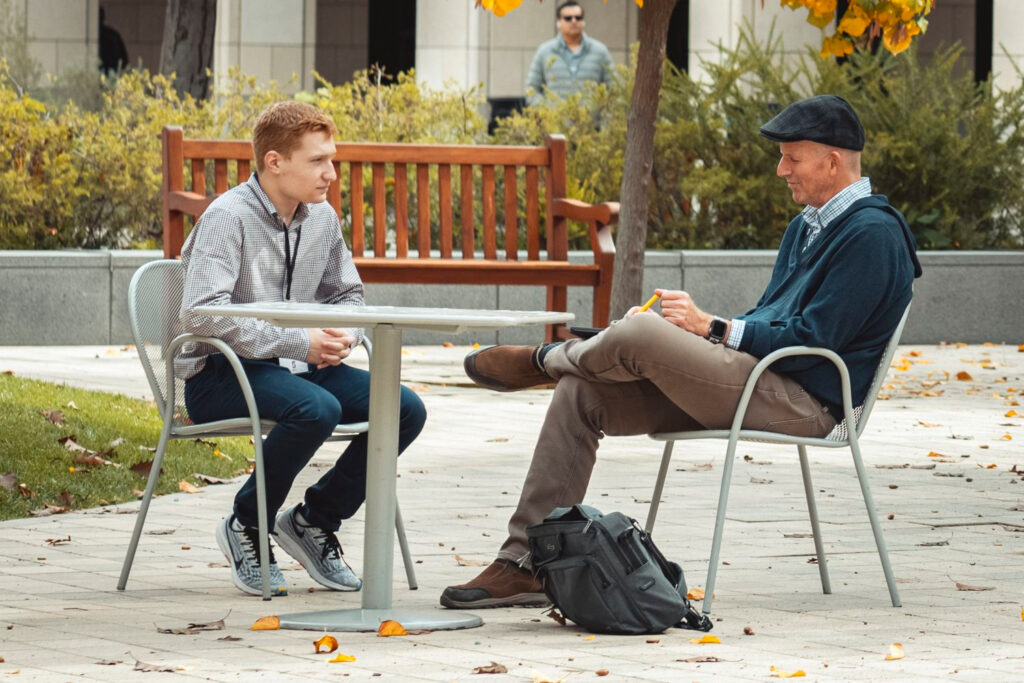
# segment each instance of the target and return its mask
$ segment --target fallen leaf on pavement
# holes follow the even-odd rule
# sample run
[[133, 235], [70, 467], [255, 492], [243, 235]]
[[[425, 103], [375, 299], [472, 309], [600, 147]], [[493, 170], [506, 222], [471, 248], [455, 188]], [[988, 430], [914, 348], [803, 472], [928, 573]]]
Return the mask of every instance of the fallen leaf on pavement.
[[50, 504], [46, 504], [42, 509], [29, 510], [29, 514], [35, 517], [42, 517], [57, 514], [61, 514], [69, 512], [69, 508]]
[[976, 586], [965, 584], [959, 582], [955, 582], [956, 588], [959, 591], [984, 591], [995, 590], [995, 587], [980, 586]]
[[755, 635], [755, 633], [751, 626], [745, 626], [743, 630], [744, 635], [751, 636]]
[[142, 662], [136, 658], [134, 670], [145, 672], [176, 672], [178, 668], [166, 665], [155, 665]]
[[547, 616], [561, 625], [566, 626], [566, 618], [554, 607], [553, 607], [543, 614]]
[[465, 558], [460, 555], [456, 554], [455, 559], [459, 566], [489, 566], [492, 561], [471, 559]]
[[402, 636], [409, 635], [409, 634], [402, 624], [394, 620], [385, 620], [379, 623], [377, 631], [378, 638], [379, 637]]
[[356, 656], [340, 653], [339, 653], [333, 658], [327, 661], [330, 663], [334, 663], [353, 662], [357, 661]]
[[962, 381], [973, 381], [973, 377], [969, 373], [965, 371], [961, 371], [956, 374], [956, 379]]
[[338, 649], [338, 643], [337, 639], [330, 635], [325, 634], [318, 640], [314, 641], [315, 653], [320, 655], [322, 646], [327, 649], [323, 653], [331, 653]]
[[243, 640], [241, 637], [231, 636], [233, 635], [228, 635], [217, 639], [218, 641], [237, 642]]
[[473, 669], [472, 673], [477, 674], [500, 674], [507, 673], [508, 669], [503, 665], [493, 661], [489, 665], [479, 666]]
[[595, 670], [595, 675], [599, 677], [603, 677], [609, 675], [609, 670], [605, 669], [600, 669], [596, 671]]
[[122, 660], [100, 660], [94, 663], [103, 666], [112, 666], [123, 663]]
[[561, 683], [567, 679], [568, 675], [558, 678], [551, 678], [546, 675], [534, 672], [531, 672], [531, 683]]
[[692, 644], [720, 644], [721, 640], [716, 636], [708, 634], [700, 638], [694, 638], [689, 641]]
[[71, 536], [67, 535], [66, 537], [62, 538], [51, 538], [45, 539], [46, 543], [51, 546], [56, 546], [65, 544], [71, 542]]
[[890, 661], [903, 659], [905, 655], [902, 644], [898, 642], [894, 642], [889, 647], [886, 655], [885, 656], [885, 660]]
[[936, 423], [931, 423], [918, 420], [918, 424], [924, 427], [929, 428], [935, 428], [940, 427], [943, 425]]
[[156, 627], [157, 633], [180, 635], [191, 635], [202, 631], [223, 630], [225, 627], [225, 621], [227, 614], [224, 618], [210, 622], [195, 622], [187, 624], [185, 627], [175, 628]]
[[704, 589], [700, 588], [692, 588], [687, 592], [686, 597], [691, 600], [700, 600], [704, 599], [705, 595]]
[[179, 491], [189, 494], [199, 493], [201, 489], [190, 483], [184, 480], [180, 480], [178, 485]]
[[786, 678], [805, 677], [806, 675], [802, 669], [791, 672], [778, 669], [772, 665], [770, 669], [772, 677], [781, 678]]
[[723, 660], [717, 657], [713, 656], [696, 656], [683, 659], [677, 659], [676, 661], [684, 662], [689, 663], [711, 663], [722, 662]]
[[280, 620], [278, 616], [266, 616], [257, 619], [250, 628], [250, 630], [280, 630]]

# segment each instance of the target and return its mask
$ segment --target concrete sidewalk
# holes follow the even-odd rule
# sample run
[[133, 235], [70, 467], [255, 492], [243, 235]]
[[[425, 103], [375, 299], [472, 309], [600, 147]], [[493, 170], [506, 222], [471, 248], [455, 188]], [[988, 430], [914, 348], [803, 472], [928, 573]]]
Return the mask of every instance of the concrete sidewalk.
[[[806, 681], [926, 680], [995, 682], [1024, 680], [1024, 431], [1021, 418], [1010, 414], [1024, 389], [1024, 355], [1014, 346], [904, 346], [861, 443], [904, 605], [892, 609], [848, 453], [810, 449], [834, 593], [821, 594], [794, 449], [743, 443], [736, 468], [713, 613], [719, 644], [692, 644], [693, 632], [674, 629], [654, 638], [598, 636], [557, 624], [538, 609], [484, 610], [482, 628], [390, 638], [336, 632], [340, 652], [356, 656], [354, 663], [332, 663], [314, 651], [315, 632], [247, 630], [260, 615], [359, 606], [359, 595], [321, 591], [299, 566], [278, 552], [292, 593], [267, 603], [233, 589], [212, 530], [228, 509], [236, 486], [210, 486], [193, 495], [166, 495], [154, 501], [144, 535], [127, 592], [114, 590], [137, 504], [0, 523], [0, 658], [0, 680], [159, 680], [159, 674], [136, 670], [136, 661], [173, 671], [180, 678], [222, 681], [347, 679], [402, 681], [479, 680], [473, 669], [495, 661], [509, 670], [483, 680], [765, 681], [778, 670], [806, 672]], [[399, 493], [421, 588], [409, 592], [397, 558], [393, 602], [404, 607], [434, 608], [445, 585], [466, 581], [494, 556], [517, 497], [551, 392], [496, 393], [468, 386], [460, 365], [468, 347], [409, 347], [403, 356], [403, 377], [421, 393], [430, 413], [426, 430], [399, 463]], [[690, 586], [703, 586], [725, 443], [708, 441], [678, 447], [654, 536], [666, 555], [684, 565]], [[132, 349], [113, 347], [0, 347], [0, 370], [142, 397], [148, 391]], [[586, 502], [606, 511], [619, 510], [644, 521], [660, 455], [660, 444], [638, 437], [605, 439]], [[339, 537], [356, 571], [362, 567], [362, 515], [344, 527]], [[341, 447], [325, 448], [302, 474], [293, 499], [335, 458]], [[178, 636], [157, 631], [223, 618], [226, 629]], [[907, 657], [886, 662], [887, 649], [901, 642]], [[46, 539], [71, 539], [53, 547]]]

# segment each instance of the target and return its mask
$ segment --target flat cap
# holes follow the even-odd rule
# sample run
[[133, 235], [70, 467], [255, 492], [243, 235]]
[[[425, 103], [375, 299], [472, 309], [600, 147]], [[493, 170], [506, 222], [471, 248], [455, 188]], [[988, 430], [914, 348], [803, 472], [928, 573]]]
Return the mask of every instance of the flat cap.
[[863, 149], [865, 144], [865, 133], [858, 116], [850, 104], [843, 98], [833, 95], [819, 95], [792, 103], [760, 128], [760, 135], [776, 142], [794, 142], [807, 140], [845, 149], [859, 151]]

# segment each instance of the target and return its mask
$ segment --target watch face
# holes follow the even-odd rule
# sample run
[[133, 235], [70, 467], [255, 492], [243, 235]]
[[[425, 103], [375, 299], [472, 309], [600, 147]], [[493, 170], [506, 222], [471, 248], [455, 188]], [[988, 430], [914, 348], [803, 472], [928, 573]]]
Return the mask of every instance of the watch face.
[[716, 318], [711, 322], [709, 332], [709, 337], [720, 341], [725, 335], [727, 325], [725, 320]]

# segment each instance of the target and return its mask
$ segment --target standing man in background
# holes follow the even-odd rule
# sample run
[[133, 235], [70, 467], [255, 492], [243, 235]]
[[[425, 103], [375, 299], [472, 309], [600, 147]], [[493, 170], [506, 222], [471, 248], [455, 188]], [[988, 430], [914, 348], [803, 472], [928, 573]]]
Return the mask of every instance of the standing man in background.
[[568, 0], [558, 5], [556, 27], [560, 35], [540, 45], [532, 61], [527, 80], [527, 101], [532, 107], [545, 101], [545, 90], [561, 97], [580, 91], [585, 80], [606, 83], [610, 80], [612, 60], [605, 44], [584, 34], [585, 21], [583, 8], [574, 0]]

